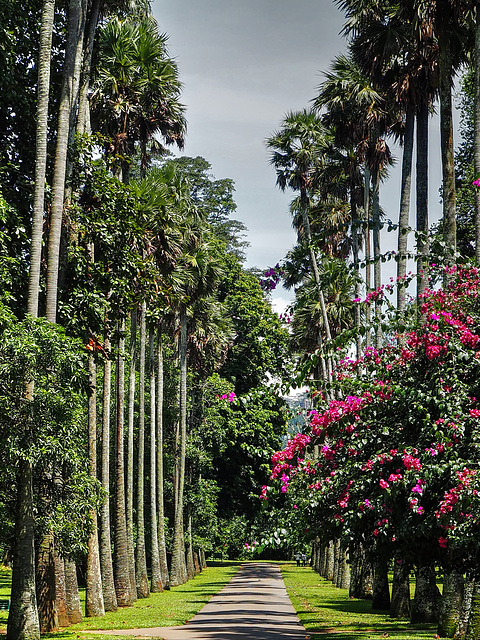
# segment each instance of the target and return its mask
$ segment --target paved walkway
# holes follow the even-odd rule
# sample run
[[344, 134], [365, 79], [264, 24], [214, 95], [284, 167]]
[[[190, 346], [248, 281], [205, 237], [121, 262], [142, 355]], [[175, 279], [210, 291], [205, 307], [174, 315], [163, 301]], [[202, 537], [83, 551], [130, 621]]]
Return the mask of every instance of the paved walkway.
[[243, 565], [233, 579], [216, 595], [185, 625], [178, 627], [164, 627], [109, 631], [101, 631], [101, 635], [130, 635], [140, 638], [161, 638], [165, 640], [305, 640], [309, 636], [297, 617], [288, 597], [278, 565], [266, 563], [249, 563]]

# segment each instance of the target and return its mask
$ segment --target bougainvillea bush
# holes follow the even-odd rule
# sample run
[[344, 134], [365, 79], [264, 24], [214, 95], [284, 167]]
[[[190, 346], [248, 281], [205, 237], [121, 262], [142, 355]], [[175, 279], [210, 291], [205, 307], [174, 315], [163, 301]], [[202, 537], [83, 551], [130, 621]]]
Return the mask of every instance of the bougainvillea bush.
[[[380, 352], [369, 350], [359, 361], [344, 360], [335, 373], [336, 399], [324, 405], [320, 402], [310, 416], [308, 431], [293, 438], [284, 450], [274, 454], [272, 477], [290, 498], [288, 502], [295, 511], [301, 528], [308, 526], [325, 540], [341, 536], [350, 542], [361, 541], [375, 551], [392, 557], [398, 554], [411, 561], [432, 559], [446, 568], [459, 565], [472, 572], [478, 569], [477, 556], [480, 550], [480, 429], [480, 275], [477, 269], [450, 268], [448, 275], [449, 283], [445, 289], [428, 291], [400, 335], [392, 333], [388, 346]], [[268, 497], [268, 489], [264, 486], [263, 497]]]

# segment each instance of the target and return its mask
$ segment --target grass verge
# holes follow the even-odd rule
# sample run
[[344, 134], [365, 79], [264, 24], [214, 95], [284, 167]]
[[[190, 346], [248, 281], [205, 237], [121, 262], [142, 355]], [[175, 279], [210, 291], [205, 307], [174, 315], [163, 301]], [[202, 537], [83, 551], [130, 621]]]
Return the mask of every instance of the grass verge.
[[308, 567], [304, 568], [289, 564], [281, 566], [282, 573], [289, 596], [300, 620], [310, 634], [311, 640], [374, 640], [388, 638], [392, 640], [431, 640], [435, 637], [436, 626], [427, 624], [410, 625], [408, 621], [391, 619], [387, 613], [372, 611], [371, 601], [360, 600], [349, 598], [347, 590], [337, 588], [330, 582], [322, 578]]
[[[185, 584], [160, 593], [153, 594], [147, 599], [138, 600], [133, 606], [120, 609], [116, 612], [108, 612], [104, 617], [94, 618], [85, 618], [82, 622], [55, 633], [42, 635], [42, 638], [50, 638], [54, 640], [77, 640], [81, 638], [90, 638], [112, 640], [112, 636], [104, 636], [100, 634], [89, 634], [88, 630], [101, 630], [143, 628], [182, 625], [194, 615], [217, 593], [228, 583], [238, 570], [240, 564], [233, 562], [213, 562], [192, 580]], [[84, 598], [84, 590], [81, 590], [81, 597]], [[3, 623], [6, 624], [6, 615]]]

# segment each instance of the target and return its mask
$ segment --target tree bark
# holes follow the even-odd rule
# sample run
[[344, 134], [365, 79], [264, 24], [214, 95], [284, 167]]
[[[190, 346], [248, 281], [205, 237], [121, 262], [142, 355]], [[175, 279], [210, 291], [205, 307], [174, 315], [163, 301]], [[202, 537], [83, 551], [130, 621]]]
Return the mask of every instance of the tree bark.
[[440, 608], [439, 621], [437, 633], [442, 638], [454, 638], [459, 624], [462, 610], [464, 595], [464, 579], [462, 574], [454, 570], [444, 572], [443, 594]]
[[72, 114], [77, 98], [83, 46], [83, 40], [86, 16], [86, 0], [70, 0], [68, 12], [68, 26], [65, 58], [59, 108], [57, 131], [57, 138], [52, 189], [52, 200], [48, 249], [46, 313], [46, 317], [51, 323], [56, 321], [57, 308], [60, 248], [67, 163], [67, 154], [72, 122]]
[[[90, 514], [92, 522], [92, 527], [88, 541], [86, 583], [86, 594], [85, 611], [87, 617], [97, 617], [105, 614], [100, 566], [97, 520], [97, 510], [92, 510]], [[88, 415], [88, 442], [89, 464], [89, 473], [92, 478], [96, 478], [97, 472], [97, 425], [96, 404], [97, 400], [96, 387], [96, 365], [95, 356], [92, 352], [89, 357]]]
[[75, 562], [69, 559], [65, 559], [65, 583], [66, 597], [67, 613], [70, 624], [75, 624], [82, 621], [82, 612], [77, 577], [76, 567]]
[[137, 600], [137, 593], [135, 563], [134, 526], [133, 504], [134, 490], [134, 426], [136, 383], [137, 339], [137, 309], [131, 311], [130, 322], [130, 333], [129, 356], [130, 361], [129, 376], [128, 417], [127, 458], [126, 491], [126, 512], [127, 534], [127, 541], [129, 572], [131, 587], [132, 601]]
[[429, 263], [428, 259], [429, 253], [429, 223], [428, 200], [428, 142], [429, 138], [428, 125], [429, 111], [427, 102], [419, 108], [417, 115], [417, 149], [416, 172], [416, 219], [417, 241], [417, 301], [425, 291], [428, 285], [428, 279]]
[[66, 588], [65, 565], [65, 561], [59, 555], [57, 550], [55, 550], [54, 562], [55, 564], [55, 589], [56, 603], [55, 603], [58, 619], [58, 625], [61, 627], [67, 627], [71, 625], [68, 615], [67, 607]]
[[164, 391], [164, 376], [163, 345], [162, 326], [160, 322], [157, 329], [157, 385], [156, 404], [157, 454], [157, 502], [158, 524], [158, 540], [161, 572], [163, 588], [168, 588], [169, 584], [169, 576], [166, 551], [165, 526], [164, 505], [164, 475], [163, 452], [163, 413]]
[[125, 401], [124, 397], [125, 377], [125, 320], [121, 319], [119, 331], [117, 365], [116, 388], [117, 403], [116, 412], [116, 452], [115, 487], [116, 491], [115, 498], [115, 525], [114, 548], [114, 580], [118, 607], [130, 606], [132, 602], [132, 596], [127, 548], [127, 536], [124, 473], [124, 415]]
[[[480, 176], [480, 1], [476, 0], [475, 4], [476, 14], [475, 45], [475, 80], [474, 85], [475, 89], [474, 120], [474, 167], [475, 177]], [[480, 188], [475, 188], [475, 257], [478, 265], [480, 263]]]
[[9, 613], [7, 628], [7, 640], [40, 640], [40, 629], [36, 597], [33, 501], [32, 466], [29, 462], [22, 459], [19, 464], [17, 479], [17, 505], [15, 525], [15, 532], [11, 594], [11, 605]]
[[136, 502], [137, 530], [135, 553], [136, 564], [135, 565], [137, 596], [139, 598], [146, 598], [150, 596], [146, 560], [145, 535], [144, 506], [144, 481], [145, 429], [145, 379], [146, 357], [146, 305], [145, 301], [142, 305], [140, 328], [139, 376], [139, 415], [137, 445], [138, 456], [137, 461], [137, 498]]
[[53, 534], [50, 532], [43, 535], [39, 545], [36, 558], [37, 562], [36, 576], [37, 592], [37, 601], [40, 626], [40, 631], [42, 634], [52, 632], [58, 628], [58, 617], [56, 609], [55, 584], [54, 542]]
[[177, 463], [178, 471], [178, 481], [174, 528], [174, 536], [172, 562], [170, 578], [170, 582], [172, 586], [177, 586], [187, 581], [187, 573], [185, 557], [183, 500], [184, 496], [185, 472], [186, 440], [187, 364], [187, 318], [185, 305], [182, 305], [180, 316], [180, 341], [179, 350], [180, 372], [180, 434], [179, 451]]
[[155, 333], [152, 327], [149, 332], [149, 375], [150, 397], [150, 524], [151, 534], [150, 538], [151, 572], [151, 592], [159, 592], [163, 591], [158, 541], [157, 487], [156, 473], [157, 457], [157, 453], [156, 430], [157, 426], [156, 415], [156, 396], [155, 353], [154, 345]]
[[416, 572], [416, 584], [414, 597], [411, 608], [411, 619], [412, 623], [427, 623], [438, 622], [440, 601], [441, 595], [436, 583], [436, 578], [435, 567], [432, 562], [427, 564], [418, 564]]
[[33, 204], [33, 211], [29, 281], [28, 290], [28, 313], [34, 317], [38, 317], [38, 308], [44, 213], [45, 186], [46, 178], [48, 127], [48, 112], [50, 88], [50, 77], [53, 27], [54, 23], [55, 0], [44, 0], [42, 11], [38, 64], [36, 143], [35, 172], [35, 184]]
[[392, 593], [390, 609], [390, 617], [400, 619], [410, 619], [410, 576], [411, 568], [409, 564], [398, 555], [395, 559], [394, 566], [392, 588]]
[[386, 558], [379, 557], [373, 563], [373, 580], [372, 609], [389, 611], [390, 607], [390, 596], [388, 578], [388, 562]]
[[406, 298], [406, 287], [404, 282], [407, 269], [407, 255], [409, 228], [409, 218], [412, 168], [414, 133], [414, 111], [412, 106], [408, 106], [406, 113], [406, 120], [403, 147], [400, 211], [399, 215], [398, 236], [397, 271], [397, 310], [401, 320], [403, 319], [405, 310]]
[[101, 474], [101, 482], [107, 496], [100, 510], [100, 561], [104, 603], [105, 611], [116, 611], [118, 607], [115, 590], [111, 546], [110, 505], [110, 413], [111, 391], [111, 357], [110, 326], [107, 318], [105, 324], [104, 348], [105, 354], [103, 380], [102, 431]]

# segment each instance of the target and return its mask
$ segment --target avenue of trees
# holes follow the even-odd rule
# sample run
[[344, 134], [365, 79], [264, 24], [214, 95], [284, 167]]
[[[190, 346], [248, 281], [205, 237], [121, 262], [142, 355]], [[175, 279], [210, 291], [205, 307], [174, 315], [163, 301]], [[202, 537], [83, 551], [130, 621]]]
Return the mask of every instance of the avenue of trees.
[[270, 457], [282, 444], [288, 422], [287, 407], [276, 386], [290, 374], [287, 328], [272, 310], [256, 274], [244, 268], [245, 226], [235, 218], [234, 182], [214, 177], [207, 159], [174, 157], [168, 148], [182, 149], [187, 130], [178, 66], [168, 52], [168, 39], [151, 14], [147, 0], [36, 0], [20, 3], [0, 1], [1, 58], [0, 101], [0, 439], [0, 550], [2, 561], [12, 567], [12, 588], [7, 633], [9, 640], [32, 640], [44, 633], [80, 620], [79, 578], [86, 588], [86, 616], [98, 616], [187, 581], [204, 567], [206, 553], [238, 558], [248, 533], [263, 516], [257, 490], [268, 480]]
[[[279, 188], [292, 192], [291, 215], [299, 240], [283, 261], [264, 274], [263, 287], [269, 291], [281, 282], [296, 292], [289, 314], [292, 344], [299, 358], [299, 381], [309, 385], [313, 408], [304, 424], [272, 458], [272, 476], [260, 495], [282, 521], [284, 530], [274, 543], [292, 548], [311, 543], [313, 569], [349, 590], [351, 596], [372, 599], [372, 608], [389, 610], [392, 617], [438, 623], [438, 636], [477, 639], [480, 633], [480, 539], [478, 425], [480, 334], [479, 302], [480, 206], [480, 8], [477, 2], [436, 1], [390, 2], [337, 0], [344, 17], [345, 53], [333, 59], [308, 107], [288, 114], [266, 141]], [[432, 225], [429, 221], [429, 150], [442, 159], [441, 220]], [[401, 187], [397, 212], [382, 210], [382, 190], [394, 161], [392, 146], [400, 149]], [[433, 116], [440, 125], [440, 148], [429, 147], [428, 134]], [[381, 240], [387, 232], [398, 237], [396, 252], [382, 252]], [[455, 141], [452, 115], [455, 99], [460, 113], [459, 139]], [[415, 572], [415, 597], [410, 601], [410, 579]], [[393, 593], [388, 592], [388, 571], [393, 571]], [[443, 595], [437, 588], [438, 571], [443, 578]], [[255, 540], [255, 549], [262, 549], [268, 540]]]

